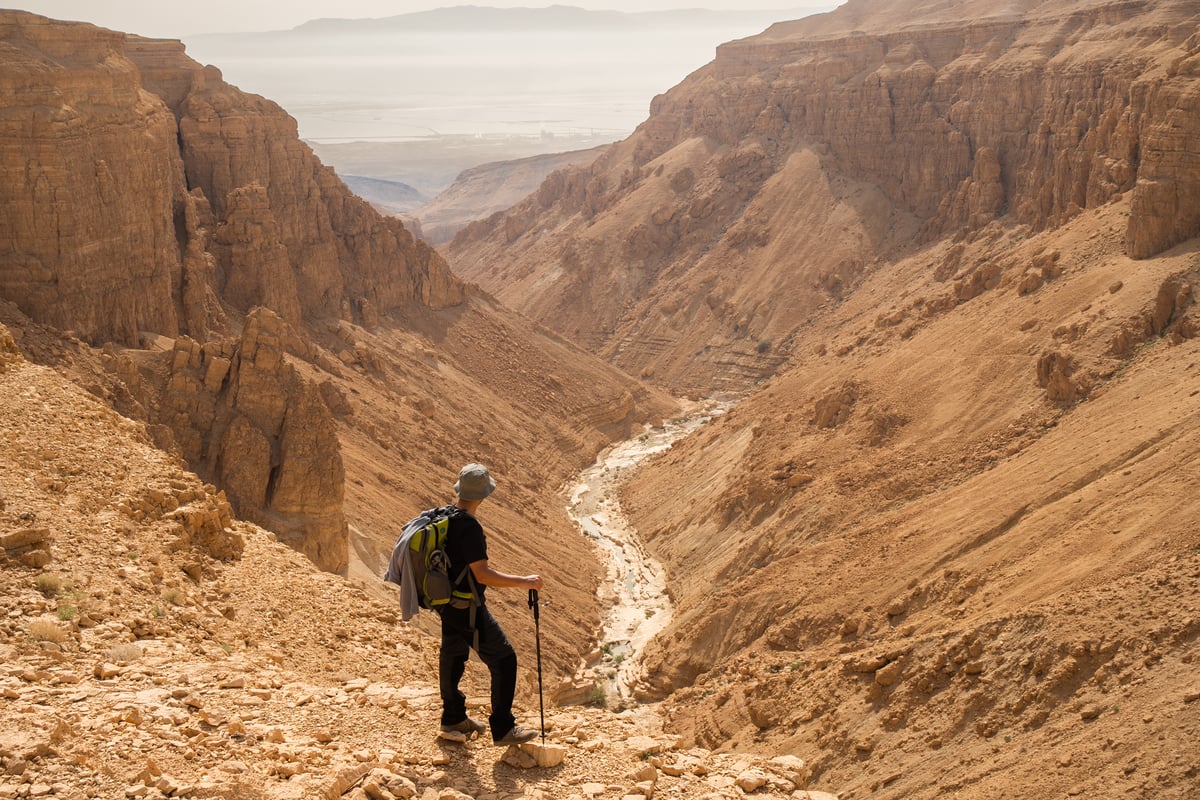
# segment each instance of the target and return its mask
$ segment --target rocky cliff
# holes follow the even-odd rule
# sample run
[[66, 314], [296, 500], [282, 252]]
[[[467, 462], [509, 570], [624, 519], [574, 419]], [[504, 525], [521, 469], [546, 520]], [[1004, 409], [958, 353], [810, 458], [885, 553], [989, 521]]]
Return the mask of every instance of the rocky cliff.
[[1147, 258], [1198, 234], [1196, 146], [1200, 117], [1194, 90], [1200, 56], [1194, 4], [1173, 0], [1134, 2], [1019, 3], [1000, 11], [963, 2], [932, 6], [895, 2], [852, 2], [827, 15], [776, 25], [761, 35], [721, 46], [714, 61], [653, 102], [648, 121], [590, 168], [559, 172], [518, 207], [462, 231], [448, 250], [457, 269], [506, 300], [626, 367], [679, 388], [699, 391], [716, 383], [745, 387], [777, 368], [799, 323], [883, 261], [944, 236], [967, 236], [995, 220], [1037, 231], [1060, 226], [1082, 211], [1125, 198], [1130, 212], [1122, 224], [1125, 250], [1134, 258]]
[[[243, 327], [239, 316], [258, 306], [267, 306], [293, 326], [326, 318], [373, 316], [415, 301], [436, 307], [462, 302], [464, 292], [437, 255], [351, 195], [296, 137], [294, 121], [275, 105], [224, 84], [218, 71], [187, 59], [179, 42], [153, 41], [15, 12], [2, 12], [0, 30], [4, 65], [0, 141], [5, 169], [0, 185], [6, 253], [0, 260], [1, 293], [28, 315], [93, 342], [137, 346], [152, 336], [187, 336], [193, 349]], [[273, 410], [257, 416], [252, 459], [237, 449], [247, 443], [243, 426], [213, 428], [212, 397], [203, 415], [186, 403], [160, 414], [182, 437], [184, 454], [204, 473], [225, 484], [243, 512], [264, 522], [266, 510], [286, 516], [285, 530], [325, 568], [336, 570], [346, 567], [345, 521], [341, 518], [342, 476], [332, 429], [308, 428], [292, 407], [299, 397], [316, 398], [315, 389], [299, 390], [300, 378], [256, 380], [253, 368], [243, 374], [238, 406], [257, 404]], [[243, 338], [252, 363], [269, 373], [280, 366], [278, 357], [256, 359], [254, 343]], [[321, 477], [312, 490], [291, 483], [310, 472]], [[173, 376], [176, 400], [185, 378]], [[303, 401], [311, 419], [319, 404]], [[202, 367], [199, 349], [189, 357]]]
[[[590, 553], [572, 553], [570, 525], [556, 498], [539, 488], [557, 485], [610, 440], [671, 409], [672, 402], [513, 314], [455, 278], [438, 254], [357, 198], [297, 139], [295, 122], [279, 106], [224, 83], [218, 70], [190, 60], [179, 42], [150, 40], [14, 11], [0, 12], [0, 157], [0, 227], [0, 313], [32, 359], [52, 364], [145, 426], [156, 442], [224, 491], [238, 515], [266, 526], [323, 567], [375, 585], [400, 520], [446, 499], [461, 462], [486, 460], [508, 492], [495, 506], [498, 525], [515, 535], [496, 552], [531, 562], [528, 572], [558, 560], [591, 575]], [[546, 630], [571, 669], [584, 641], [571, 632], [596, 626], [592, 583], [562, 575], [564, 614]], [[531, 455], [546, 441], [557, 443], [554, 452]]]
[[242, 312], [255, 304], [271, 305], [290, 322], [359, 313], [364, 305], [382, 313], [417, 298], [438, 307], [462, 301], [462, 290], [440, 259], [395, 222], [383, 219], [350, 194], [296, 137], [294, 120], [274, 104], [223, 83], [219, 71], [190, 60], [179, 43], [141, 39], [82, 25], [66, 25], [20, 12], [5, 12], [0, 20], [4, 52], [3, 150], [6, 177], [0, 191], [9, 252], [2, 264], [5, 296], [27, 313], [92, 340], [137, 345], [140, 330], [166, 335], [185, 333], [202, 342], [225, 327], [221, 301]]
[[139, 351], [106, 348], [100, 363], [137, 398], [136, 408], [125, 408], [132, 416], [145, 418], [160, 447], [178, 454], [197, 471], [224, 487], [237, 515], [274, 531], [280, 540], [309, 556], [318, 567], [333, 572], [343, 572], [348, 565], [347, 524], [343, 513], [344, 469], [333, 416], [316, 383], [305, 379], [286, 354], [308, 355], [309, 345], [275, 312], [259, 306], [247, 316], [239, 339], [214, 339], [202, 345], [186, 336], [164, 341], [161, 350]]
[[[639, 135], [654, 170], [688, 148], [743, 154], [729, 176], [767, 174], [731, 227], [751, 255], [724, 262], [742, 282], [758, 280], [762, 249], [793, 270], [757, 297], [763, 308], [804, 308], [784, 340], [789, 358], [732, 412], [639, 470], [625, 484], [622, 501], [668, 569], [677, 615], [645, 655], [644, 697], [665, 697], [669, 720], [689, 743], [747, 751], [771, 750], [804, 757], [819, 778], [851, 795], [884, 798], [1115, 795], [1191, 796], [1196, 769], [1170, 760], [1200, 729], [1195, 683], [1200, 545], [1193, 524], [1200, 459], [1195, 292], [1200, 280], [1192, 203], [1194, 134], [1170, 138], [1194, 127], [1196, 10], [1180, 3], [1024, 5], [1022, 18], [950, 19], [980, 4], [937, 5], [941, 19], [922, 18], [924, 4], [850, 4], [826, 18], [788, 25], [729, 47], [702, 78], [722, 99], [671, 92]], [[756, 127], [732, 138], [740, 103], [769, 87], [786, 112], [765, 139]], [[892, 128], [877, 112], [901, 94], [903, 69], [930, 82], [888, 112], [907, 121]], [[635, 189], [593, 217], [594, 229], [634, 207]], [[770, 140], [797, 142], [783, 171], [773, 171]], [[866, 260], [811, 274], [844, 255], [848, 235]], [[670, 342], [627, 339], [619, 358], [653, 346], [670, 355]], [[703, 277], [738, 298], [739, 285], [713, 269]], [[936, 97], [953, 87], [958, 97], [939, 118]], [[788, 76], [807, 91], [792, 102], [780, 84]], [[899, 42], [921, 43], [924, 64]], [[791, 252], [770, 249], [780, 238], [799, 246]], [[651, 306], [637, 324], [659, 326]], [[793, 34], [808, 35], [803, 59]]]
[[462, 171], [450, 186], [430, 201], [412, 209], [406, 216], [418, 222], [422, 238], [435, 245], [448, 243], [457, 232], [471, 222], [508, 208], [519, 202], [536, 189], [550, 173], [566, 167], [590, 163], [603, 152], [604, 146], [591, 149], [539, 155], [514, 160], [485, 163]]

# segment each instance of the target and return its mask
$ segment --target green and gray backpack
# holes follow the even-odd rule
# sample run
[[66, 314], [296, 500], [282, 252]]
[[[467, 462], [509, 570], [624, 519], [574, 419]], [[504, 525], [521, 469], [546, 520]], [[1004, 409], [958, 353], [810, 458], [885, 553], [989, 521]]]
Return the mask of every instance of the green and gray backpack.
[[[464, 565], [455, 578], [451, 579], [452, 566], [445, 550], [447, 535], [451, 518], [462, 511], [457, 506], [449, 505], [424, 511], [405, 525], [394, 547], [384, 580], [402, 585], [403, 558], [408, 557], [421, 608], [434, 609], [450, 604], [464, 609], [476, 598], [474, 582], [469, 565]], [[468, 582], [469, 592], [455, 589], [465, 576]]]

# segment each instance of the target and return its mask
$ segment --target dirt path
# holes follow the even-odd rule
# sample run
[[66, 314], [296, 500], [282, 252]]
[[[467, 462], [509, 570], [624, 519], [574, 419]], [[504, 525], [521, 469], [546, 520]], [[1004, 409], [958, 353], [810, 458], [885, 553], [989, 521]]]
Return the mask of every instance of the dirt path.
[[608, 565], [607, 576], [599, 591], [602, 605], [609, 609], [603, 620], [599, 655], [587, 665], [599, 686], [603, 686], [608, 705], [626, 705], [633, 701], [641, 667], [640, 658], [646, 644], [671, 621], [672, 605], [666, 591], [666, 574], [663, 567], [647, 553], [637, 531], [621, 511], [616, 489], [628, 469], [650, 455], [670, 448], [674, 441], [696, 429], [724, 411], [726, 407], [711, 403], [697, 407], [660, 427], [649, 428], [637, 437], [611, 447], [602, 453], [595, 464], [583, 471], [569, 495], [568, 512], [586, 535], [604, 551]]

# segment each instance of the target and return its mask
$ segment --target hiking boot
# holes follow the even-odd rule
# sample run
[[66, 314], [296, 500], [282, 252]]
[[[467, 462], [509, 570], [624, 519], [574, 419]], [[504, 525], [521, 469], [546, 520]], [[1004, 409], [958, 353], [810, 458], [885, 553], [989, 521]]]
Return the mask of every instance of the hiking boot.
[[488, 729], [487, 725], [468, 717], [460, 722], [449, 725], [445, 724], [441, 725], [441, 731], [447, 733], [457, 732], [465, 734], [469, 738], [476, 735], [480, 735]]
[[506, 735], [499, 739], [496, 739], [494, 743], [499, 746], [510, 745], [518, 745], [532, 740], [539, 735], [536, 731], [525, 729], [519, 726], [514, 726]]

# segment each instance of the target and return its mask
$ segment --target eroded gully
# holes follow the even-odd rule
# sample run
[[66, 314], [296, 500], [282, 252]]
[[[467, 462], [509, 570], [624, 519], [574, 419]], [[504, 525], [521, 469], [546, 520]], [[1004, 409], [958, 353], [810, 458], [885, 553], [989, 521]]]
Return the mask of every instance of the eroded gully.
[[622, 512], [616, 490], [629, 469], [648, 456], [667, 449], [679, 438], [690, 433], [724, 411], [724, 404], [710, 403], [688, 409], [684, 415], [605, 450], [591, 467], [583, 471], [569, 494], [568, 512], [588, 538], [595, 541], [607, 563], [607, 575], [598, 592], [604, 615], [599, 639], [600, 645], [578, 672], [575, 685], [583, 688], [586, 695], [578, 700], [621, 706], [633, 701], [641, 669], [641, 657], [647, 643], [669, 623], [673, 609], [666, 590], [666, 575], [662, 566], [648, 554], [636, 529]]

